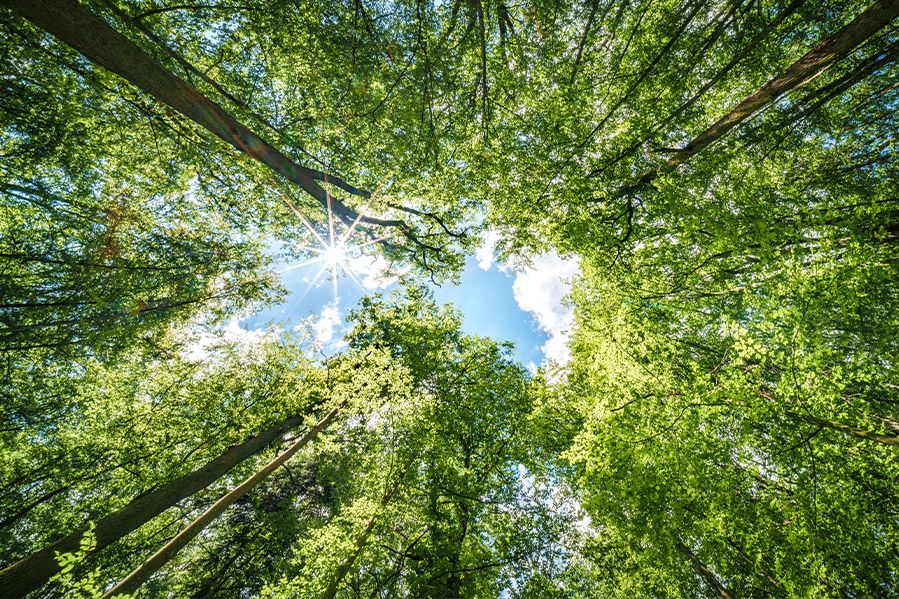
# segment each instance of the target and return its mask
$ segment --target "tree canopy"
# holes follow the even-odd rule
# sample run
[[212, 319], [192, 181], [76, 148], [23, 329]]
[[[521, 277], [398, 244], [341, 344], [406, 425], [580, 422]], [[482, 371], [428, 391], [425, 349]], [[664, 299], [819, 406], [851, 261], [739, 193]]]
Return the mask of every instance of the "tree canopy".
[[[384, 0], [0, 0], [0, 567], [0, 597], [154, 597], [890, 597], [899, 590], [899, 0], [706, 0]], [[516, 362], [512, 345], [468, 331], [455, 307], [438, 305], [427, 285], [456, 279], [485, 235], [496, 235], [500, 259], [524, 263], [546, 252], [577, 258], [569, 362], [531, 370]], [[224, 323], [278, 303], [286, 294], [275, 267], [279, 253], [305, 260], [312, 242], [334, 250], [338, 224], [403, 280], [394, 291], [361, 299], [339, 352], [320, 354], [307, 331], [270, 328], [250, 342], [218, 336]]]

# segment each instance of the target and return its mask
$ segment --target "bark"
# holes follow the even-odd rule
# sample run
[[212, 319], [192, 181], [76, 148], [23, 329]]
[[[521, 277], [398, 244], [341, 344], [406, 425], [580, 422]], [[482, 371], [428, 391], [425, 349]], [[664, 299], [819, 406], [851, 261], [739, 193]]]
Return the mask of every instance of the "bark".
[[[136, 498], [117, 511], [97, 521], [95, 532], [97, 544], [93, 551], [99, 551], [133, 531], [182, 500], [204, 489], [242, 462], [265, 448], [273, 441], [302, 422], [302, 417], [297, 416], [285, 420], [235, 446], [230, 447], [219, 456], [190, 473], [175, 479], [152, 491]], [[56, 553], [76, 552], [86, 528], [82, 527], [31, 555], [3, 569], [0, 573], [0, 597], [20, 597], [40, 588], [60, 569], [55, 558]]]
[[[446, 583], [446, 598], [461, 598], [462, 579], [458, 567], [461, 560], [463, 546], [468, 532], [471, 515], [465, 499], [461, 498], [456, 505], [457, 514], [459, 519], [459, 532], [453, 545], [452, 552], [449, 558], [450, 570]], [[469, 443], [463, 441], [462, 446], [464, 455], [463, 464], [466, 471], [471, 468], [472, 451]]]
[[178, 77], [76, 0], [0, 0], [1, 4], [50, 33], [97, 64], [122, 77], [140, 89], [203, 127], [249, 157], [261, 162], [311, 195], [326, 209], [330, 207], [339, 218], [348, 224], [359, 218], [362, 223], [398, 227], [405, 230], [405, 222], [360, 216], [351, 208], [333, 198], [317, 183], [316, 179], [333, 182], [347, 189], [356, 189], [340, 180], [297, 164], [244, 125], [223, 108], [201, 94], [186, 82]]
[[664, 165], [643, 174], [632, 189], [646, 185], [660, 175], [672, 171], [689, 160], [695, 155], [727, 134], [731, 130], [786, 94], [808, 83], [844, 57], [899, 16], [899, 0], [878, 0], [847, 25], [822, 42], [786, 69], [783, 74], [770, 80], [755, 92], [746, 98], [717, 121], [698, 135], [684, 147], [674, 152]]
[[710, 587], [715, 591], [716, 595], [722, 599], [733, 599], [734, 597], [712, 571], [696, 556], [692, 550], [678, 539], [675, 544], [677, 548], [690, 562], [692, 567], [700, 574]]
[[[355, 546], [353, 552], [339, 564], [334, 576], [322, 596], [323, 599], [332, 599], [335, 597], [340, 584], [347, 574], [366, 546], [367, 540], [375, 526], [378, 514], [376, 513], [369, 518], [365, 526], [357, 537], [355, 542]], [[380, 504], [381, 508], [385, 507], [398, 489], [402, 481], [403, 476], [400, 476], [396, 483], [383, 495]]]
[[879, 49], [859, 63], [855, 69], [800, 101], [793, 106], [782, 123], [778, 124], [778, 128], [784, 131], [782, 139], [801, 121], [808, 118], [823, 106], [861, 81], [894, 61], [899, 53], [899, 47], [893, 45], [887, 48]]
[[[148, 11], [139, 16], [131, 17], [110, 0], [101, 0], [104, 5], [119, 18], [133, 27], [149, 39], [163, 52], [178, 63], [188, 72], [196, 76], [209, 85], [235, 106], [244, 110], [276, 134], [282, 143], [288, 146], [325, 166], [320, 160], [304, 148], [280, 128], [276, 126], [246, 103], [233, 95], [204, 71], [197, 68], [168, 46], [163, 39], [142, 23], [141, 19], [165, 10]], [[317, 170], [308, 169], [314, 179], [331, 183], [352, 194], [365, 198], [371, 198], [370, 192], [355, 187], [346, 182], [344, 178]], [[223, 9], [230, 7], [212, 7]]]
[[835, 430], [847, 435], [856, 437], [886, 445], [899, 446], [899, 436], [875, 433], [867, 430], [857, 428], [838, 422], [822, 419], [792, 411], [787, 411], [786, 415], [792, 419], [801, 421], [816, 426], [828, 428]]
[[458, 567], [461, 560], [462, 548], [468, 532], [470, 513], [463, 499], [458, 505], [458, 509], [460, 516], [460, 524], [459, 533], [451, 555], [449, 560], [451, 569], [446, 582], [446, 594], [447, 598], [458, 598], [462, 597], [461, 593], [462, 585], [462, 579], [460, 575], [464, 570], [459, 570]]
[[314, 439], [339, 413], [339, 406], [326, 414], [313, 428], [292, 444], [289, 448], [217, 501], [149, 558], [103, 595], [103, 599], [126, 593], [133, 593], [158, 570], [165, 565], [189, 542], [201, 532], [230, 506], [248, 493], [310, 441]]

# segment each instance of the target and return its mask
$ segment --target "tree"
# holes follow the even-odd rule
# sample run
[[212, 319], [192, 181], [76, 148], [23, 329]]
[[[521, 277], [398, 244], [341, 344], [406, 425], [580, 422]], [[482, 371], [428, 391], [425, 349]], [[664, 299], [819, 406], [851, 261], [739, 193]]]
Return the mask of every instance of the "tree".
[[[410, 225], [399, 219], [384, 219], [358, 213], [325, 190], [317, 181], [331, 183], [343, 190], [366, 199], [370, 198], [370, 193], [352, 186], [337, 176], [300, 166], [238, 121], [220, 106], [199, 93], [190, 85], [167, 70], [149, 55], [77, 2], [53, 0], [42, 4], [9, 1], [7, 6], [59, 38], [95, 62], [124, 78], [155, 98], [171, 107], [248, 156], [262, 163], [315, 198], [322, 207], [349, 226], [368, 225], [397, 230], [410, 246], [410, 255], [423, 254], [418, 263], [427, 268], [426, 250], [434, 253], [434, 260], [441, 260], [441, 249], [422, 241]], [[438, 216], [412, 209], [406, 212], [435, 220], [447, 234], [459, 237], [463, 235], [452, 233]], [[379, 237], [377, 242], [394, 251], [397, 246]]]
[[274, 471], [312, 440], [333, 421], [340, 408], [334, 408], [283, 452], [244, 481], [234, 489], [224, 495], [198, 517], [191, 522], [154, 554], [105, 593], [104, 598], [135, 592], [142, 584], [160, 568], [167, 564], [176, 553], [194, 538], [226, 509], [239, 500], [261, 483]]
[[345, 583], [354, 592], [456, 597], [498, 593], [511, 580], [532, 576], [528, 564], [546, 552], [550, 529], [566, 526], [561, 514], [550, 524], [549, 492], [535, 470], [528, 485], [525, 464], [533, 464], [527, 447], [530, 386], [525, 371], [509, 359], [509, 349], [492, 341], [462, 334], [458, 314], [437, 307], [425, 292], [412, 287], [406, 296], [387, 303], [380, 299], [366, 300], [354, 317], [355, 325], [350, 337], [351, 346], [382, 346], [409, 370], [420, 396], [411, 407], [393, 407], [402, 413], [386, 422], [382, 436], [396, 441], [403, 487], [383, 496], [392, 507], [378, 520], [367, 520], [355, 540], [351, 559], [341, 564], [323, 596], [334, 596], [339, 588], [335, 583], [350, 562], [358, 564], [358, 574]]
[[[174, 3], [5, 0], [0, 41], [0, 344], [4, 359], [0, 475], [0, 537], [11, 562], [42, 554], [49, 574], [53, 547], [62, 547], [65, 575], [39, 593], [136, 589], [144, 596], [703, 597], [897, 594], [896, 455], [899, 438], [895, 355], [899, 354], [897, 101], [898, 3], [894, 0], [641, 0], [386, 2], [323, 0]], [[342, 350], [315, 363], [304, 346], [268, 330], [265, 342], [213, 349], [184, 340], [277, 296], [277, 283], [267, 269], [273, 246], [299, 258], [308, 234], [326, 230], [323, 208], [364, 230], [370, 245], [390, 261], [414, 261], [402, 293], [362, 299]], [[418, 277], [453, 275], [484, 229], [499, 231], [501, 255], [525, 263], [538, 251], [577, 256], [581, 271], [572, 291], [571, 362], [548, 372], [523, 369], [508, 345], [470, 333], [455, 310], [437, 306]], [[292, 433], [286, 454], [273, 441]]]
[[[2, 505], [5, 558], [19, 561], [4, 568], [2, 577], [6, 594], [13, 594], [11, 589], [38, 588], [57, 570], [54, 553], [77, 547], [87, 520], [97, 520], [95, 552], [127, 534], [185, 498], [207, 487], [303, 420], [301, 416], [317, 401], [318, 389], [302, 380], [313, 374], [291, 350], [272, 346], [259, 353], [226, 348], [208, 355], [204, 365], [173, 354], [163, 358], [140, 354], [109, 367], [91, 363], [80, 376], [68, 371], [69, 379], [58, 391], [72, 394], [62, 414], [44, 413], [41, 421], [21, 423], [19, 428], [4, 431], [3, 488]], [[144, 371], [149, 361], [152, 377]]]
[[[96, 539], [92, 551], [99, 551], [152, 519], [164, 511], [173, 507], [181, 500], [192, 495], [205, 488], [220, 478], [236, 465], [266, 448], [271, 442], [299, 425], [303, 419], [299, 416], [294, 416], [272, 426], [238, 445], [230, 446], [225, 452], [193, 471], [137, 497], [120, 509], [100, 519], [94, 528]], [[86, 529], [81, 528], [57, 540], [38, 551], [0, 571], [0, 592], [8, 595], [31, 592], [46, 584], [61, 567], [55, 558], [56, 554], [77, 548]], [[52, 491], [39, 499], [42, 503], [56, 492]]]
[[[746, 98], [717, 121], [699, 134], [683, 147], [673, 152], [664, 166], [665, 170], [674, 169], [725, 135], [731, 130], [790, 91], [809, 82], [886, 26], [899, 15], [899, 3], [888, 1], [875, 3], [838, 32], [811, 50], [787, 69], [782, 75], [769, 81], [755, 92]], [[640, 178], [640, 184], [648, 183], [657, 176], [658, 171], [649, 171]]]
[[[895, 408], [884, 401], [880, 385], [889, 385], [891, 371], [868, 365], [887, 350], [878, 344], [890, 336], [852, 318], [834, 319], [833, 306], [864, 302], [853, 289], [861, 272], [856, 264], [818, 262], [813, 268], [803, 255], [784, 281], [769, 282], [763, 287], [695, 298], [629, 300], [602, 276], [587, 271], [583, 285], [602, 285], [581, 292], [580, 299], [603, 297], [603, 302], [580, 303], [582, 323], [569, 382], [574, 404], [587, 406], [569, 450], [599, 537], [608, 547], [626, 546], [625, 561], [656, 583], [659, 594], [682, 594], [698, 583], [718, 594], [756, 588], [758, 593], [798, 595], [821, 588], [840, 588], [863, 594], [893, 588], [889, 551], [878, 540], [897, 535], [882, 505], [884, 467], [893, 452]], [[624, 594], [634, 581], [633, 571], [624, 567], [614, 580]], [[857, 312], [870, 314], [893, 307], [869, 305]], [[853, 343], [852, 360], [846, 360], [843, 346]], [[819, 414], [842, 415], [843, 420], [820, 419]], [[864, 326], [866, 343], [855, 334]]]
[[[358, 405], [353, 416], [329, 429], [320, 444], [305, 451], [302, 464], [315, 464], [317, 480], [327, 481], [327, 519], [311, 515], [303, 520], [309, 526], [280, 551], [268, 555], [279, 565], [263, 577], [262, 594], [278, 596], [341, 596], [346, 593], [364, 593], [462, 596], [495, 590], [515, 579], [521, 582], [533, 576], [533, 562], [559, 563], [546, 544], [568, 527], [571, 515], [551, 506], [555, 490], [539, 481], [535, 470], [530, 485], [522, 479], [523, 461], [529, 460], [526, 439], [529, 385], [523, 370], [509, 361], [506, 348], [460, 333], [458, 317], [450, 311], [438, 309], [423, 291], [412, 287], [405, 296], [371, 299], [354, 316], [353, 351], [379, 349], [410, 376], [405, 393], [389, 395], [376, 405]], [[264, 537], [242, 547], [247, 554], [267, 553]], [[257, 574], [252, 574], [243, 588], [260, 588]], [[177, 580], [180, 568], [175, 565], [163, 580]], [[230, 527], [222, 527], [214, 534], [231, 539]], [[212, 553], [200, 552], [193, 560], [215, 559]], [[480, 436], [478, 430], [490, 430], [492, 435]], [[201, 589], [216, 584], [210, 579]]]
[[[114, 361], [123, 354], [169, 344], [170, 327], [178, 327], [202, 314], [211, 324], [278, 296], [278, 285], [266, 270], [270, 261], [261, 244], [246, 234], [255, 227], [251, 218], [237, 218], [207, 177], [204, 160], [183, 164], [177, 159], [190, 140], [157, 135], [168, 123], [144, 112], [128, 93], [118, 94], [101, 75], [41, 37], [19, 19], [4, 11], [0, 23], [4, 33], [0, 59], [5, 76], [0, 90], [4, 154], [0, 170], [0, 243], [4, 275], [0, 290], [0, 344], [6, 365], [1, 382], [4, 426], [16, 429], [36, 418], [66, 409], [68, 392], [60, 393], [45, 381], [71, 378], [82, 360]], [[215, 185], [238, 189], [234, 170], [220, 163]], [[141, 132], [147, 135], [148, 145], [134, 145]], [[188, 154], [195, 157], [203, 152], [197, 143]], [[254, 196], [244, 185], [245, 200]]]

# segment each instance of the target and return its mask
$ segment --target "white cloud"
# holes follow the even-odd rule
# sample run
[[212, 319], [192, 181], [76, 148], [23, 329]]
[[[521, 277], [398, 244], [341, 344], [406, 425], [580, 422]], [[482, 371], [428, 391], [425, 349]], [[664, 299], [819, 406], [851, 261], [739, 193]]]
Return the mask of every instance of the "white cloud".
[[[362, 275], [360, 282], [362, 286], [369, 290], [385, 289], [398, 281], [397, 276], [391, 272], [390, 265], [384, 257], [380, 255], [369, 255], [363, 254], [359, 256], [347, 259], [347, 269], [356, 275]], [[402, 275], [402, 271], [397, 273]]]
[[262, 342], [272, 335], [271, 331], [260, 329], [250, 330], [240, 327], [239, 317], [232, 317], [224, 326], [212, 332], [202, 331], [186, 346], [184, 355], [189, 361], [201, 362], [209, 359], [213, 347], [223, 342], [233, 342], [249, 348]]
[[495, 229], [487, 229], [482, 236], [482, 244], [476, 249], [475, 254], [479, 267], [485, 271], [490, 269], [495, 260], [495, 250], [497, 242], [500, 237], [499, 231]]
[[322, 308], [318, 319], [315, 323], [314, 328], [316, 339], [316, 343], [321, 346], [333, 341], [335, 328], [340, 324], [341, 320], [339, 309], [337, 305], [333, 304], [328, 304]]
[[570, 331], [573, 326], [573, 309], [563, 303], [571, 288], [571, 279], [579, 273], [579, 261], [575, 258], [562, 258], [554, 252], [535, 257], [528, 266], [519, 266], [514, 268], [515, 278], [513, 285], [513, 294], [520, 308], [532, 314], [541, 330], [550, 337], [541, 347], [545, 360], [564, 365], [570, 360], [570, 352], [567, 346]]
[[223, 336], [226, 340], [239, 343], [254, 344], [263, 341], [270, 333], [263, 329], [248, 330], [241, 327], [238, 318], [232, 317], [228, 322], [224, 330]]

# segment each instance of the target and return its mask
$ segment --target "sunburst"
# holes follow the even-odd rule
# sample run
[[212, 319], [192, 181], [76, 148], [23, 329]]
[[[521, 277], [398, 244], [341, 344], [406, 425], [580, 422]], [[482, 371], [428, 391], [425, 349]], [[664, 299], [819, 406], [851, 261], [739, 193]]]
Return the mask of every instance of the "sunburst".
[[286, 204], [304, 225], [313, 240], [313, 245], [298, 245], [299, 250], [313, 254], [312, 258], [287, 266], [278, 273], [282, 273], [316, 264], [320, 267], [299, 300], [316, 287], [324, 276], [330, 276], [334, 304], [339, 303], [338, 280], [344, 275], [351, 279], [360, 289], [365, 289], [354, 272], [353, 263], [355, 258], [362, 254], [364, 249], [383, 240], [383, 238], [369, 239], [360, 243], [353, 241], [360, 231], [359, 225], [363, 218], [366, 208], [360, 209], [353, 223], [341, 234], [337, 235], [334, 215], [331, 206], [330, 196], [327, 197], [328, 228], [326, 237], [320, 234], [288, 199], [284, 198]]

